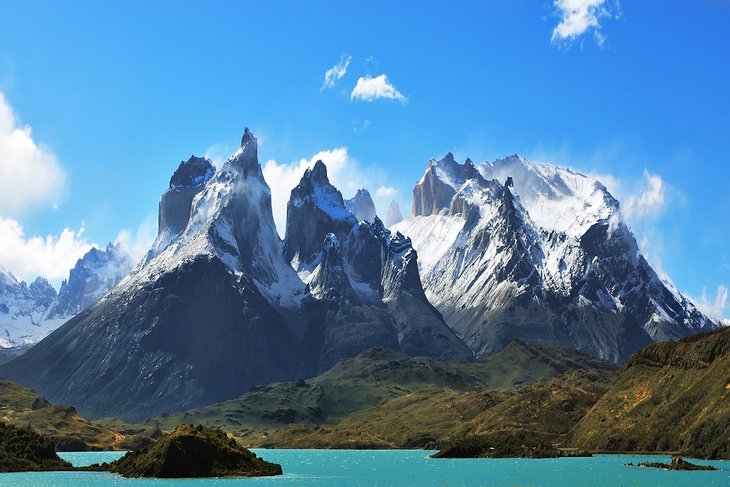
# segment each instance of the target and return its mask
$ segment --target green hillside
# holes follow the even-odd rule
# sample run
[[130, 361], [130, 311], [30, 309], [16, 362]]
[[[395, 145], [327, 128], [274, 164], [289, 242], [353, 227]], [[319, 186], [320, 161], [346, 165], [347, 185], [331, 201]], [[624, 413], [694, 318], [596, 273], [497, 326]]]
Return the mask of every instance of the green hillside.
[[617, 451], [674, 451], [695, 457], [730, 458], [730, 328], [708, 334], [698, 335], [679, 342], [656, 343], [634, 354], [627, 361], [614, 386], [578, 424], [570, 434], [571, 440], [576, 446], [594, 450]]
[[[378, 348], [363, 353], [354, 358], [343, 360], [327, 372], [310, 380], [261, 386], [230, 401], [192, 410], [182, 414], [161, 416], [149, 422], [167, 431], [182, 423], [198, 423], [229, 431], [251, 446], [307, 447], [428, 446], [449, 436], [470, 431], [463, 418], [474, 418], [496, 405], [517, 400], [515, 388], [554, 378], [572, 371], [584, 371], [602, 376], [599, 382], [605, 384], [616, 370], [616, 366], [576, 351], [550, 345], [513, 342], [503, 351], [480, 362], [465, 364], [444, 364], [425, 358], [412, 358], [388, 349]], [[394, 429], [391, 419], [397, 416], [389, 411], [405, 414], [413, 420], [403, 429]], [[596, 394], [606, 392], [598, 385]]]

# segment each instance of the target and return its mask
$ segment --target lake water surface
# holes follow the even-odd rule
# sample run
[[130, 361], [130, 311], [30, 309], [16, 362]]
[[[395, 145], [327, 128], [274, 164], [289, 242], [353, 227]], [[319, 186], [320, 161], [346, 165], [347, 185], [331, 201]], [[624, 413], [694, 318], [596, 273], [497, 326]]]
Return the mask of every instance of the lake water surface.
[[[263, 486], [340, 486], [347, 487], [370, 486], [577, 486], [674, 486], [681, 487], [704, 486], [730, 486], [730, 461], [696, 461], [696, 463], [711, 464], [723, 470], [712, 472], [675, 472], [624, 466], [629, 462], [636, 463], [647, 460], [668, 462], [670, 457], [642, 455], [600, 455], [589, 458], [569, 458], [530, 460], [518, 459], [429, 459], [430, 451], [416, 450], [253, 450], [262, 458], [282, 464], [284, 476], [268, 478], [244, 479], [184, 479], [180, 480], [126, 479], [113, 474], [86, 472], [49, 472], [0, 474], [0, 487], [91, 487], [114, 486], [144, 487]], [[78, 466], [105, 461], [111, 461], [122, 455], [118, 452], [87, 452], [83, 453], [60, 453], [62, 457]]]

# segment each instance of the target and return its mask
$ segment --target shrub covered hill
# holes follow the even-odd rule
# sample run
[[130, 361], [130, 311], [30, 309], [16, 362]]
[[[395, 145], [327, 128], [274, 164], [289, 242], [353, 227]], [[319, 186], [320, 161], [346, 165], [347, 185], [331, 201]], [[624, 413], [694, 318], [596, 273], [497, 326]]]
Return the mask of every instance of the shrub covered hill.
[[0, 420], [4, 423], [22, 428], [29, 428], [47, 437], [58, 451], [75, 451], [132, 449], [145, 445], [162, 434], [159, 429], [152, 427], [131, 427], [120, 422], [110, 426], [81, 417], [73, 407], [53, 405], [34, 391], [7, 379], [0, 378]]
[[730, 458], [730, 327], [718, 331], [688, 338], [681, 341], [654, 344], [632, 355], [627, 361], [614, 386], [577, 425], [571, 433], [571, 441], [576, 446], [594, 450], [617, 451], [676, 451], [693, 457], [712, 458]]
[[70, 464], [57, 456], [52, 440], [27, 428], [21, 428], [0, 422], [0, 472], [38, 471], [49, 470], [68, 470], [72, 468]]
[[130, 452], [120, 459], [108, 465], [94, 466], [109, 470], [127, 477], [184, 478], [211, 477], [248, 477], [282, 475], [282, 470], [280, 465], [265, 461], [241, 446], [234, 439], [229, 437], [222, 431], [190, 425], [180, 425], [172, 432], [164, 436], [142, 450]]
[[340, 362], [330, 370], [310, 380], [274, 384], [257, 387], [250, 392], [229, 401], [191, 410], [180, 415], [163, 415], [150, 422], [168, 431], [178, 424], [194, 422], [223, 429], [239, 437], [246, 445], [297, 448], [437, 447], [453, 436], [505, 429], [539, 429], [558, 441], [607, 390], [618, 368], [613, 364], [574, 350], [548, 344], [526, 344], [516, 340], [501, 352], [476, 363], [446, 364], [422, 357], [412, 357], [384, 348], [376, 348]]

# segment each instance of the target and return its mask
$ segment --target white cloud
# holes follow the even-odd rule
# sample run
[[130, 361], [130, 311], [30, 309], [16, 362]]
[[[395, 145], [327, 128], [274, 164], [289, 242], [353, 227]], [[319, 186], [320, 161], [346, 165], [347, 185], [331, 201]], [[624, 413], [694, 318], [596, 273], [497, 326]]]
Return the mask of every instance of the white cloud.
[[1, 91], [0, 94], [0, 196], [0, 215], [17, 215], [26, 209], [46, 204], [54, 204], [65, 184], [66, 176], [53, 154], [46, 148], [38, 146], [33, 140], [30, 125], [18, 127], [16, 117]]
[[386, 74], [382, 74], [374, 78], [367, 75], [359, 78], [356, 85], [351, 92], [351, 100], [360, 100], [368, 102], [381, 98], [396, 100], [403, 104], [407, 103], [407, 99], [402, 93], [398, 91], [394, 85], [389, 82]]
[[369, 128], [371, 124], [370, 120], [366, 119], [362, 120], [358, 119], [351, 121], [351, 124], [355, 133], [360, 133], [364, 132]]
[[644, 180], [638, 192], [628, 196], [623, 203], [622, 208], [623, 213], [626, 218], [631, 221], [658, 215], [662, 213], [666, 207], [667, 200], [666, 198], [667, 186], [661, 177], [644, 170]]
[[[715, 319], [721, 320], [726, 314], [730, 310], [730, 306], [728, 302], [729, 292], [728, 288], [724, 285], [720, 284], [718, 287], [714, 296], [708, 296], [706, 289], [703, 289], [701, 296], [698, 298], [691, 298], [699, 310], [706, 315]], [[730, 320], [725, 320], [723, 323], [730, 324]]]
[[228, 158], [234, 151], [230, 149], [228, 145], [220, 143], [216, 143], [206, 149], [203, 157], [209, 159], [215, 167], [220, 168]]
[[616, 0], [613, 7], [609, 6], [607, 0], [554, 0], [554, 6], [557, 14], [560, 18], [559, 24], [553, 29], [551, 42], [571, 42], [591, 30], [598, 45], [602, 46], [605, 41], [605, 37], [601, 30], [601, 20], [608, 18], [618, 18], [621, 14], [620, 2]]
[[589, 173], [588, 175], [602, 183], [615, 198], [620, 202], [622, 215], [628, 222], [635, 224], [647, 220], [655, 220], [666, 212], [670, 200], [681, 202], [685, 200], [685, 196], [677, 189], [667, 183], [660, 175], [654, 174], [645, 169], [641, 180], [623, 180], [610, 174]]
[[150, 213], [135, 230], [125, 229], [121, 230], [116, 237], [115, 241], [121, 245], [131, 257], [135, 264], [141, 260], [151, 247], [157, 235], [157, 217], [154, 213]]
[[341, 55], [339, 63], [334, 66], [326, 71], [324, 81], [320, 91], [323, 91], [324, 89], [333, 87], [337, 81], [345, 75], [351, 60], [351, 55], [344, 53]]
[[394, 187], [386, 186], [380, 186], [376, 191], [376, 196], [381, 197], [387, 197], [395, 195], [397, 191]]
[[40, 276], [52, 281], [57, 281], [67, 277], [69, 271], [75, 264], [93, 245], [84, 238], [84, 224], [77, 230], [66, 228], [58, 235], [36, 236], [26, 237], [22, 225], [17, 221], [10, 218], [0, 217], [0, 265], [20, 279], [30, 281]]

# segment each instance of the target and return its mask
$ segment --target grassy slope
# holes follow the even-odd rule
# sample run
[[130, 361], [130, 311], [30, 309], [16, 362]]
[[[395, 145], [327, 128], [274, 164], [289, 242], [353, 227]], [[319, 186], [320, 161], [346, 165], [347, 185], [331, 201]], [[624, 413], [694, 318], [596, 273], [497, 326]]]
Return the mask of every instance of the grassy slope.
[[[615, 371], [615, 366], [578, 352], [550, 345], [528, 345], [515, 341], [502, 352], [478, 363], [466, 364], [443, 364], [424, 358], [411, 358], [386, 349], [376, 349], [365, 352], [354, 358], [343, 360], [327, 372], [307, 381], [274, 384], [261, 387], [230, 401], [189, 411], [183, 414], [156, 418], [153, 422], [168, 431], [181, 423], [200, 423], [230, 431], [250, 445], [303, 446], [425, 446], [454, 433], [465, 417], [475, 417], [486, 409], [513, 397], [510, 388], [552, 378], [572, 370], [597, 368], [607, 373]], [[408, 426], [395, 427], [390, 419], [396, 417], [389, 411], [407, 412]], [[328, 425], [339, 424], [343, 427], [338, 429]], [[483, 389], [495, 389], [486, 394]], [[316, 432], [304, 435], [309, 430]]]
[[615, 385], [580, 422], [571, 433], [572, 443], [582, 448], [611, 451], [677, 451], [699, 457], [730, 458], [730, 329], [724, 329], [714, 333], [696, 336], [682, 342], [653, 344], [629, 358]]
[[[79, 416], [72, 406], [53, 406], [44, 398], [33, 391], [9, 380], [0, 378], [0, 421], [23, 428], [29, 427], [51, 439], [58, 450], [98, 450], [125, 449], [137, 443], [139, 439], [132, 434], [125, 434], [95, 422], [91, 422]], [[152, 432], [148, 429], [142, 436], [149, 436]]]
[[481, 436], [504, 432], [527, 431], [538, 433], [554, 442], [562, 442], [566, 434], [608, 389], [614, 376], [611, 372], [599, 370], [578, 370], [518, 388], [483, 389], [471, 391], [460, 391], [447, 388], [427, 387], [351, 414], [334, 425], [321, 425], [317, 426], [293, 425], [272, 432], [260, 442], [262, 446], [297, 448], [313, 447], [328, 448], [412, 447], [441, 448], [455, 438], [475, 435]]

